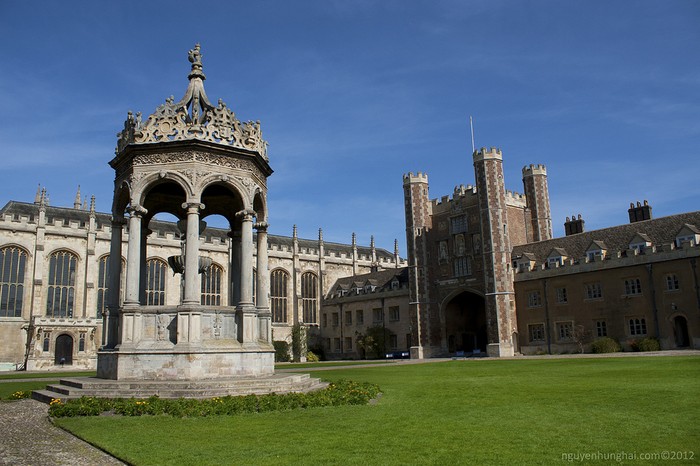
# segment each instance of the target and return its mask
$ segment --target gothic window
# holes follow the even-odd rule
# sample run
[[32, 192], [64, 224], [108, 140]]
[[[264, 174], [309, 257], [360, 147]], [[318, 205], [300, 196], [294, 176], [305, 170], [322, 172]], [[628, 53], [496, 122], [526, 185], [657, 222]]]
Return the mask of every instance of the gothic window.
[[666, 276], [666, 290], [669, 291], [675, 291], [680, 289], [678, 276], [674, 274], [669, 274], [667, 275]]
[[49, 265], [47, 303], [47, 311], [46, 313], [48, 317], [73, 317], [75, 294], [76, 273], [77, 263], [77, 256], [67, 251], [58, 251], [50, 255]]
[[[109, 255], [100, 258], [98, 266], [97, 295], [97, 305], [96, 316], [98, 319], [102, 318], [104, 312], [107, 306], [107, 299], [109, 287], [110, 259]], [[124, 275], [125, 269], [123, 261], [122, 262], [120, 281], [120, 291], [123, 292], [124, 288]], [[119, 305], [123, 302], [122, 293], [120, 293]]]
[[287, 272], [281, 269], [277, 269], [271, 272], [270, 288], [271, 308], [273, 318], [273, 322], [287, 323], [287, 309], [288, 305], [287, 292], [287, 287], [289, 276]]
[[561, 288], [556, 288], [557, 303], [561, 304], [565, 304], [568, 303], [568, 298], [567, 289], [563, 287]]
[[24, 283], [24, 277], [27, 255], [24, 250], [14, 246], [9, 246], [0, 249], [0, 317], [20, 317], [23, 303]]
[[571, 341], [573, 336], [573, 322], [569, 321], [570, 322], [560, 322], [556, 323], [557, 333], [559, 341]]
[[532, 342], [545, 341], [545, 329], [544, 324], [530, 324], [528, 326], [529, 340]]
[[108, 290], [109, 256], [104, 256], [99, 260], [98, 269], [97, 292], [97, 305], [96, 316], [99, 320], [101, 318], [106, 308], [107, 294]]
[[363, 310], [357, 310], [356, 313], [356, 325], [363, 325], [364, 323], [364, 314]]
[[303, 314], [303, 321], [306, 323], [313, 324], [317, 323], [317, 308], [318, 280], [316, 275], [310, 272], [302, 273], [301, 280], [301, 291]]
[[167, 274], [167, 264], [163, 261], [159, 259], [149, 259], [147, 262], [147, 276], [146, 299], [146, 305], [160, 306], [165, 305], [165, 281]]
[[47, 352], [49, 351], [50, 347], [50, 332], [44, 332], [44, 336], [42, 346], [42, 351]]
[[470, 264], [469, 257], [458, 257], [454, 259], [454, 276], [459, 277], [471, 275], [471, 269]]
[[451, 233], [453, 235], [466, 232], [468, 228], [466, 215], [462, 215], [460, 216], [454, 217], [450, 219]]
[[629, 326], [629, 333], [633, 336], [637, 336], [646, 335], [647, 331], [645, 318], [630, 318], [628, 322]]
[[538, 307], [542, 305], [541, 293], [537, 290], [533, 291], [530, 291], [528, 295], [528, 307]]
[[223, 272], [224, 272], [222, 267], [216, 264], [211, 264], [201, 275], [201, 304], [211, 306], [221, 306], [221, 287]]
[[85, 350], [86, 334], [81, 332], [79, 336], [79, 346], [78, 351], [80, 352], [84, 352]]
[[600, 282], [585, 284], [586, 299], [598, 299], [602, 298], [602, 288]]
[[605, 320], [600, 320], [596, 321], [596, 336], [599, 337], [606, 337], [607, 335], [607, 324]]
[[628, 279], [624, 281], [625, 287], [625, 295], [638, 295], [642, 293], [641, 287], [641, 283], [639, 278], [634, 278], [632, 279]]

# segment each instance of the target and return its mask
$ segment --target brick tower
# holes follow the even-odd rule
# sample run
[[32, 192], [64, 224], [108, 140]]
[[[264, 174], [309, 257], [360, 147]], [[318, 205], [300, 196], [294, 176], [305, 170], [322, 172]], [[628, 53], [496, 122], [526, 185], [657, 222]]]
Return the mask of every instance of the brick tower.
[[483, 244], [482, 252], [483, 258], [485, 308], [486, 312], [488, 345], [487, 350], [489, 356], [512, 356], [516, 345], [513, 339], [517, 328], [514, 299], [513, 275], [511, 268], [511, 248], [508, 227], [507, 211], [501, 151], [495, 148], [482, 148], [474, 152], [473, 157]]
[[552, 227], [546, 168], [544, 165], [531, 165], [522, 168], [523, 181], [525, 193], [527, 200], [527, 207], [530, 209], [532, 217], [532, 241], [534, 242], [552, 239]]
[[411, 332], [411, 359], [430, 357], [429, 351], [423, 350], [430, 345], [430, 321], [429, 314], [430, 308], [428, 270], [428, 248], [426, 233], [432, 227], [431, 205], [428, 193], [428, 175], [420, 173], [408, 173], [403, 176], [406, 228], [407, 250], [409, 267]]

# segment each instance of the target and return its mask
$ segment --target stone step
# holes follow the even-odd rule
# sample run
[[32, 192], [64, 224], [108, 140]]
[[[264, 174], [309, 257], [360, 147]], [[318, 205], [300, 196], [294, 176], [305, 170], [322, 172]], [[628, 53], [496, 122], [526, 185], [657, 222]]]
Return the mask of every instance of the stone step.
[[293, 392], [309, 392], [325, 388], [328, 384], [317, 379], [312, 378], [307, 374], [276, 374], [269, 377], [242, 379], [183, 381], [120, 381], [91, 378], [74, 378], [61, 380], [60, 384], [47, 386], [45, 390], [40, 390], [32, 392], [32, 398], [47, 403], [54, 399], [68, 400], [86, 396], [106, 398], [146, 398], [156, 395], [162, 398], [207, 398], [229, 396], [241, 396], [251, 394], [261, 395], [271, 393], [283, 394]]

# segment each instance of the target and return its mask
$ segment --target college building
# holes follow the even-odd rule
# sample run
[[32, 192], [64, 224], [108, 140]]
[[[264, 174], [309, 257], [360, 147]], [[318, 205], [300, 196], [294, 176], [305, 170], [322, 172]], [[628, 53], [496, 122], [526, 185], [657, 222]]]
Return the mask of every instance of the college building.
[[[477, 355], [508, 357], [521, 354], [585, 351], [596, 337], [612, 337], [629, 350], [639, 338], [657, 338], [662, 349], [700, 348], [700, 289], [697, 262], [700, 252], [700, 211], [653, 219], [649, 203], [631, 204], [628, 224], [586, 232], [581, 215], [565, 219], [566, 237], [554, 238], [546, 166], [534, 164], [522, 168], [523, 193], [506, 190], [503, 167], [508, 158], [496, 147], [473, 151], [474, 184], [457, 186], [452, 194], [432, 199], [426, 173], [403, 174], [407, 259], [400, 258], [396, 240], [392, 251], [358, 244], [354, 233], [349, 244], [324, 242], [322, 229], [316, 239], [282, 236], [268, 235], [267, 178], [273, 173], [258, 121], [240, 122], [222, 101], [213, 106], [204, 92], [200, 47], [190, 50], [189, 85], [181, 102], [170, 98], [143, 122], [140, 113], [127, 115], [111, 165], [115, 172], [112, 213], [96, 212], [94, 197], [88, 201], [78, 190], [72, 207], [51, 206], [46, 189], [39, 187], [33, 202], [8, 201], [0, 213], [0, 369], [11, 370], [95, 369], [100, 358], [104, 378], [138, 378], [150, 371], [193, 378], [214, 371], [223, 378], [235, 366], [250, 376], [260, 360], [272, 358], [272, 340], [290, 341], [294, 324], [305, 326], [312, 346], [331, 359], [354, 359], [385, 356], [420, 358]], [[229, 227], [208, 226], [205, 218], [214, 215]], [[175, 222], [158, 219], [164, 213], [176, 217]], [[189, 367], [185, 354], [198, 361]]]

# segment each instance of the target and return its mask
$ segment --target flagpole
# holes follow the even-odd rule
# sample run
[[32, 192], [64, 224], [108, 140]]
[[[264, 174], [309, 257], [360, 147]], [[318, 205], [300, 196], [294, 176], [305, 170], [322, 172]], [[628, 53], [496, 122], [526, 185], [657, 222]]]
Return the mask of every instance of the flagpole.
[[471, 137], [472, 147], [472, 153], [476, 152], [475, 151], [474, 131], [473, 124], [473, 120], [471, 114], [469, 118], [470, 122]]

